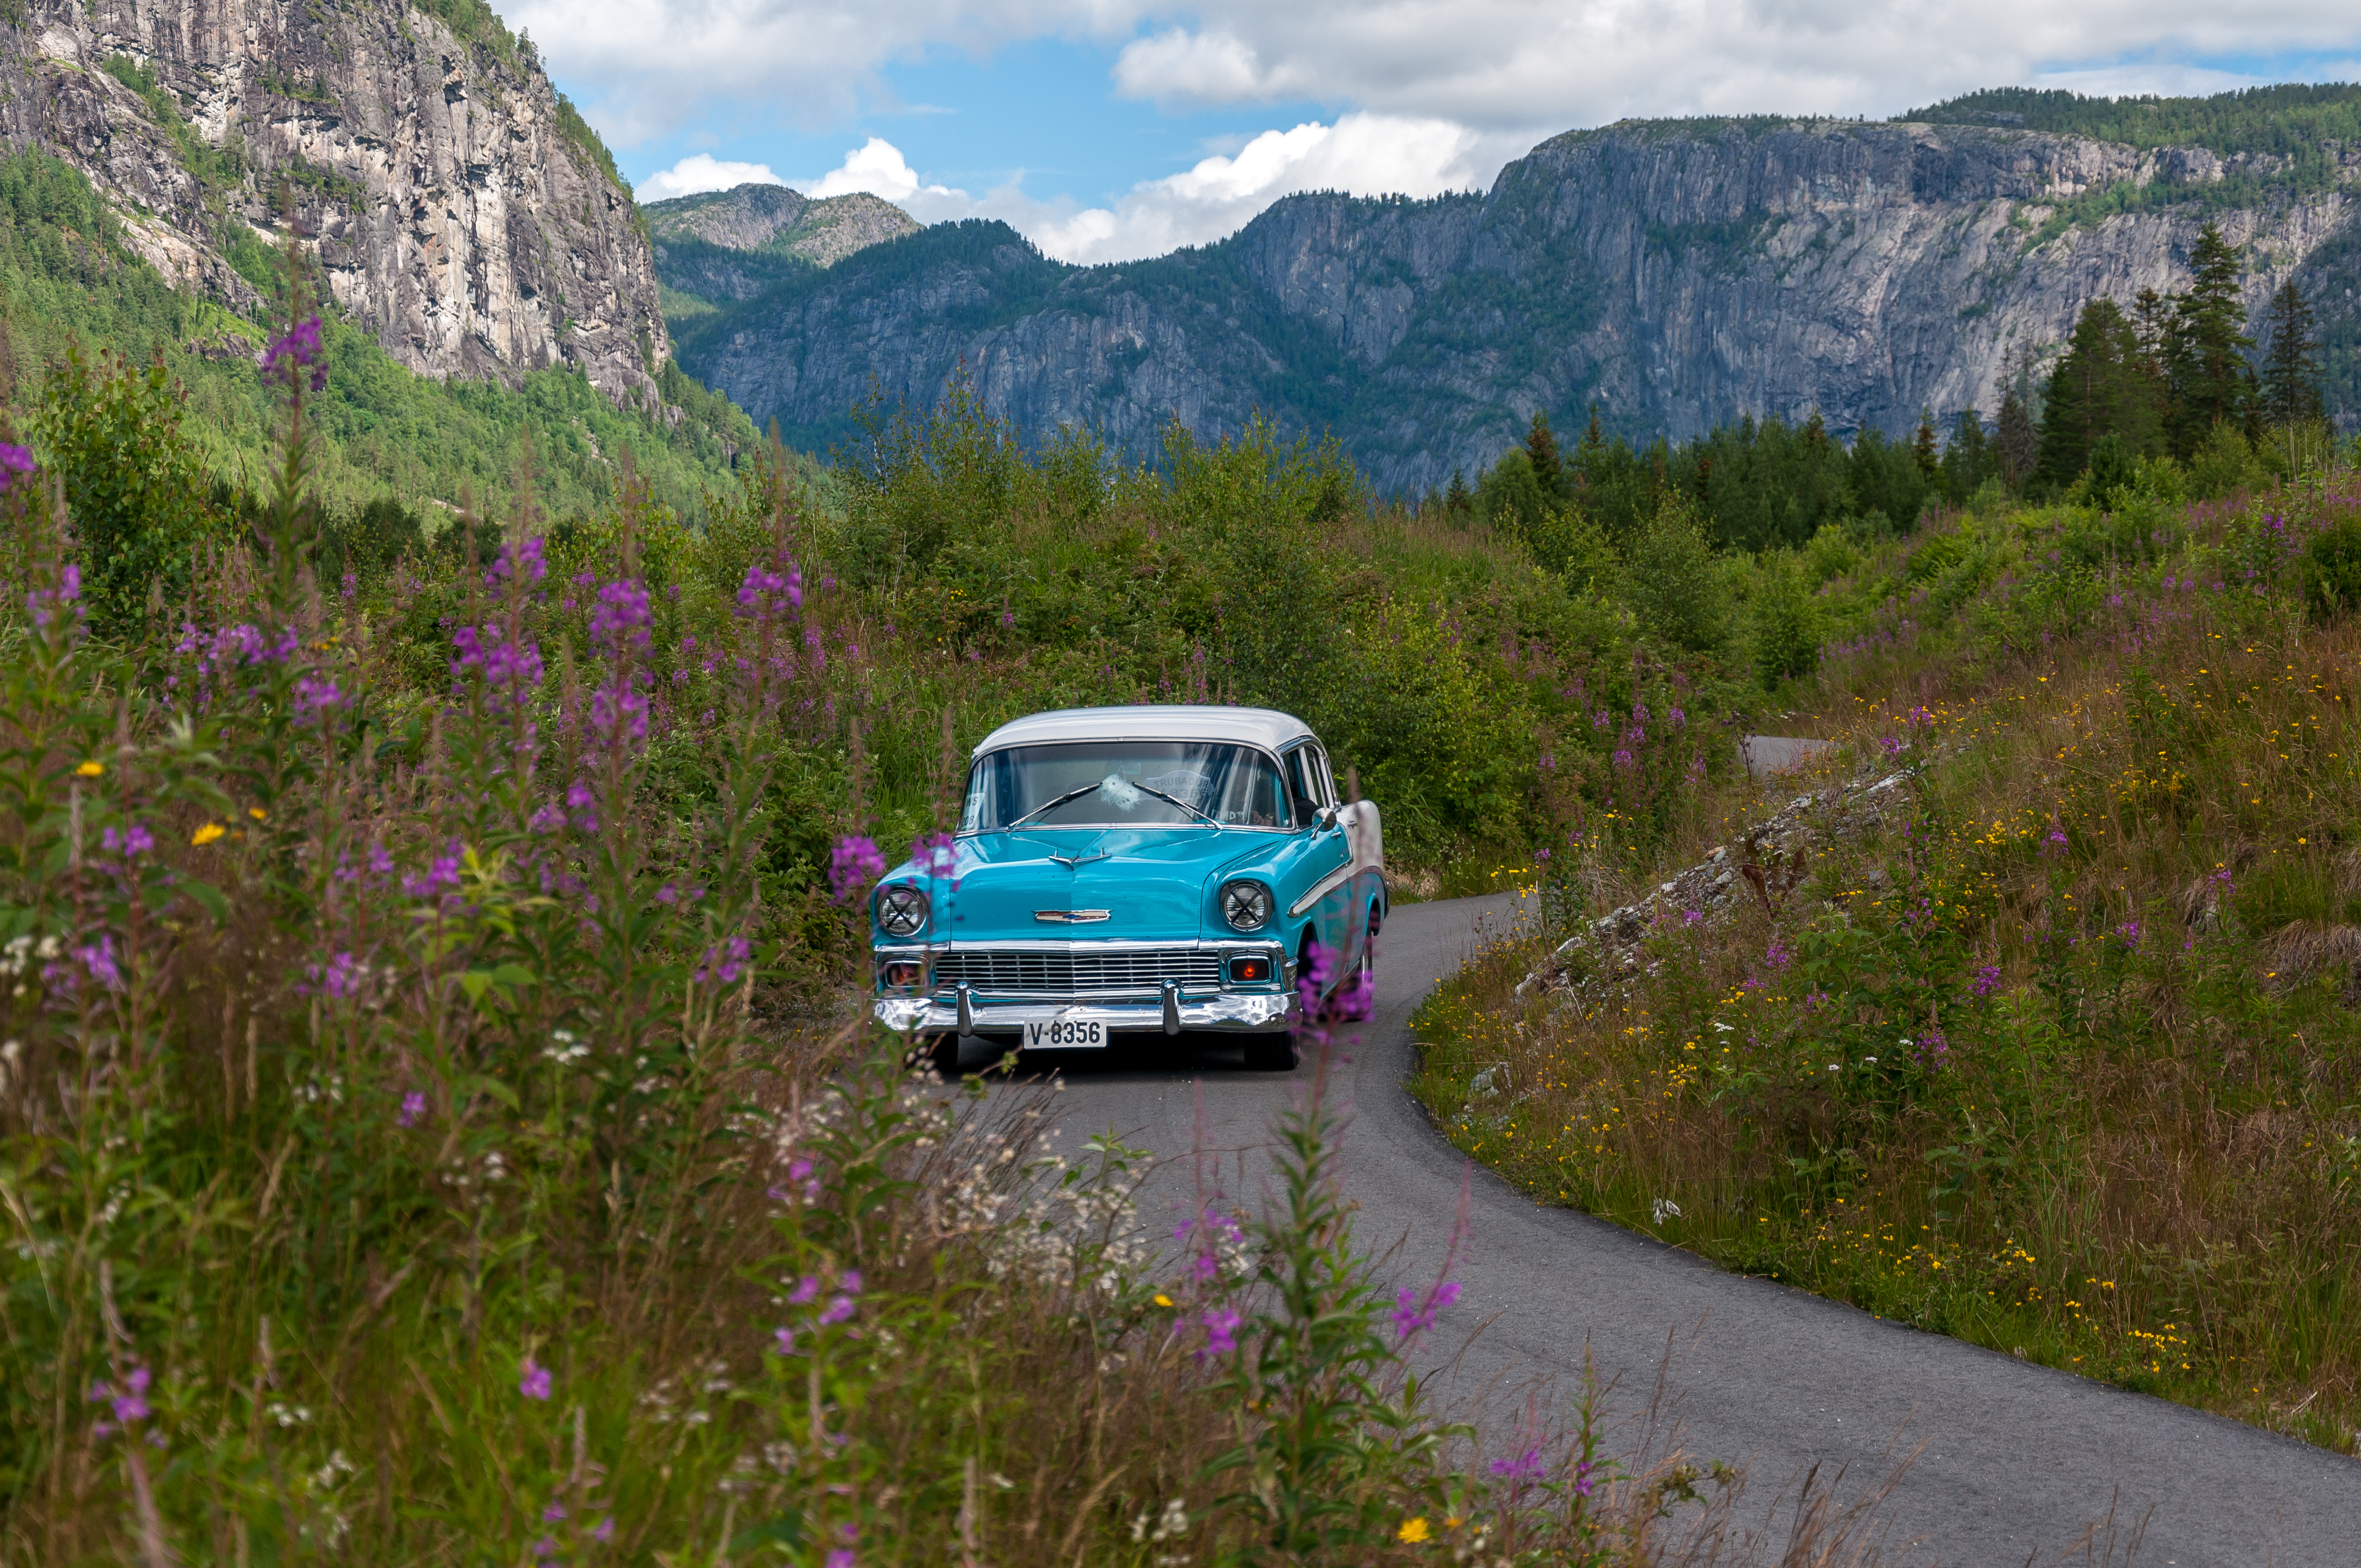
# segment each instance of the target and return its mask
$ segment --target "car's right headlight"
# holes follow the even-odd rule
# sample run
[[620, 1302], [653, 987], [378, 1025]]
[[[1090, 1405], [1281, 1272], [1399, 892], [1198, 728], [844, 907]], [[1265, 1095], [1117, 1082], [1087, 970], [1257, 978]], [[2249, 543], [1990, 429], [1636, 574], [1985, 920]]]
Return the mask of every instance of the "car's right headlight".
[[926, 927], [930, 911], [929, 901], [922, 891], [907, 884], [889, 883], [880, 887], [873, 895], [873, 909], [877, 924], [890, 935], [899, 938], [913, 937]]
[[1242, 932], [1257, 930], [1268, 924], [1272, 915], [1273, 900], [1269, 889], [1259, 882], [1235, 881], [1224, 884], [1219, 894], [1219, 905], [1224, 918], [1232, 928]]

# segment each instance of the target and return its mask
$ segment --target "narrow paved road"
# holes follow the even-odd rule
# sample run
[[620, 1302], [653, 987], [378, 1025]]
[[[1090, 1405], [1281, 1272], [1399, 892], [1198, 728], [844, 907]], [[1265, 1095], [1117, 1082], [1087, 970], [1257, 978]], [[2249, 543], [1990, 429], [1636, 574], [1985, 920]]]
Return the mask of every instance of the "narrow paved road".
[[[1540, 1207], [1479, 1168], [1475, 1175], [1462, 1302], [1439, 1325], [1436, 1348], [1450, 1349], [1488, 1320], [1454, 1368], [1445, 1395], [1495, 1412], [1536, 1377], [1555, 1376], [1561, 1394], [1577, 1387], [1586, 1340], [1625, 1409], [1646, 1400], [1670, 1335], [1685, 1343], [1671, 1375], [1694, 1454], [1746, 1463], [1757, 1503], [1817, 1464], [1823, 1477], [1846, 1465], [1848, 1493], [1886, 1474], [1893, 1453], [1926, 1445], [1885, 1509], [1903, 1560], [1997, 1567], [2050, 1562], [2114, 1506], [2118, 1519], [2147, 1519], [2140, 1564], [2361, 1568], [2361, 1464], [2278, 1436], [1886, 1321], [1770, 1282], [1730, 1275], [1687, 1254], [1572, 1211]], [[1365, 1246], [1393, 1247], [1405, 1279], [1431, 1279], [1452, 1231], [1466, 1166], [1403, 1089], [1413, 1048], [1407, 1019], [1415, 1002], [1470, 950], [1478, 920], [1510, 918], [1506, 898], [1404, 905], [1385, 930], [1378, 1012], [1338, 1074], [1352, 1113], [1345, 1176]], [[1309, 1076], [1247, 1073], [1233, 1048], [1182, 1037], [1170, 1049], [1110, 1061], [1064, 1057], [1063, 1132], [1070, 1139], [1109, 1129], [1171, 1158], [1149, 1190], [1150, 1206], [1187, 1209], [1199, 1146], [1225, 1150], [1224, 1190], [1252, 1200], [1271, 1119]]]

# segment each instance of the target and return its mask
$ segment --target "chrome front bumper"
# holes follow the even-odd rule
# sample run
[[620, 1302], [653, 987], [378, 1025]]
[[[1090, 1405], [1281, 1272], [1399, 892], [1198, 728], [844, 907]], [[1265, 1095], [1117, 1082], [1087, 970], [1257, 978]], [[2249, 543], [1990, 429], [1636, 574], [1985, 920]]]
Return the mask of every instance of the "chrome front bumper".
[[1098, 1023], [1111, 1033], [1171, 1033], [1182, 1030], [1235, 1033], [1280, 1033], [1296, 1025], [1301, 1006], [1291, 990], [1263, 992], [1226, 992], [1195, 998], [1175, 993], [1169, 1001], [1098, 999], [1068, 1002], [1054, 997], [1016, 999], [968, 997], [964, 1021], [958, 995], [948, 992], [930, 996], [885, 996], [875, 999], [873, 1014], [889, 1028], [904, 1033], [961, 1033], [1023, 1037], [1029, 1024]]

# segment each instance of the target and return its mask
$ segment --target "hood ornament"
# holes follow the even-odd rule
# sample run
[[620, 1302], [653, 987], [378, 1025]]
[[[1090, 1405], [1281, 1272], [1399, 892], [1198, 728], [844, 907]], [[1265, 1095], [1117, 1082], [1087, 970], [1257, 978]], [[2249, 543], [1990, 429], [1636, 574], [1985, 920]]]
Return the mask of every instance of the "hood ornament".
[[1095, 853], [1071, 856], [1050, 853], [1046, 858], [1062, 865], [1071, 871], [1082, 864], [1110, 857], [1108, 851], [1102, 850]]
[[1104, 922], [1111, 918], [1111, 911], [1104, 909], [1075, 909], [1071, 910], [1037, 910], [1034, 916], [1037, 922], [1058, 924], [1082, 924]]

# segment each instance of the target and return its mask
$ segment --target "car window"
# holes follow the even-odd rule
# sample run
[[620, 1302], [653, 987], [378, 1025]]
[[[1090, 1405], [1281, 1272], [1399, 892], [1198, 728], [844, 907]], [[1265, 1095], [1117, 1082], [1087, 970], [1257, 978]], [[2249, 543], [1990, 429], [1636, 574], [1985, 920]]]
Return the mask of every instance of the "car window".
[[1312, 754], [1314, 781], [1320, 791], [1323, 803], [1331, 806], [1339, 805], [1340, 799], [1332, 769], [1324, 750], [1315, 745], [1308, 749]]
[[1299, 825], [1309, 825], [1322, 801], [1317, 782], [1321, 769], [1317, 768], [1314, 747], [1304, 743], [1285, 753], [1287, 784], [1293, 803], [1295, 821]]
[[1108, 741], [1006, 748], [978, 759], [972, 767], [960, 829], [964, 832], [1029, 827], [1202, 825], [1209, 819], [1224, 826], [1278, 828], [1289, 826], [1288, 800], [1278, 772], [1267, 756], [1247, 747], [1225, 743], [1179, 741]]

